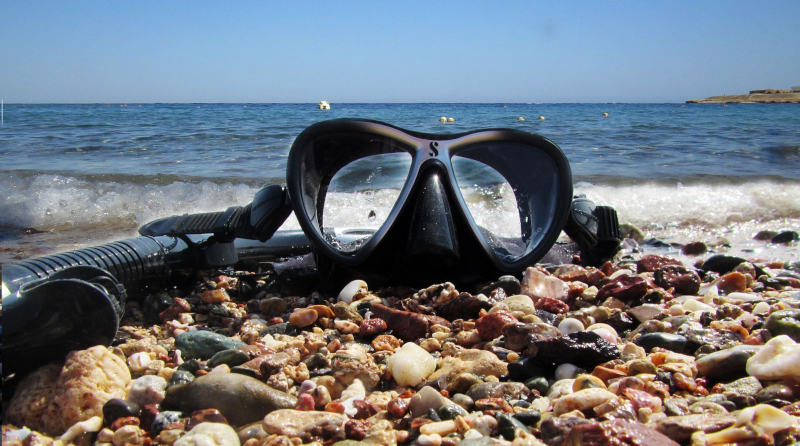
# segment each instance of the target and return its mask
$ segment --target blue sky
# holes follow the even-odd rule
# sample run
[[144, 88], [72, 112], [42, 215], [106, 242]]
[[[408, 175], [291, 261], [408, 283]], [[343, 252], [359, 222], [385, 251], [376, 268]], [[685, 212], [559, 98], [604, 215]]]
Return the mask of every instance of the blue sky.
[[736, 94], [759, 88], [786, 88], [800, 84], [800, 1], [560, 1], [273, 1], [4, 1], [0, 7], [0, 96], [7, 102], [315, 102], [324, 98], [332, 102], [676, 102], [719, 94]]

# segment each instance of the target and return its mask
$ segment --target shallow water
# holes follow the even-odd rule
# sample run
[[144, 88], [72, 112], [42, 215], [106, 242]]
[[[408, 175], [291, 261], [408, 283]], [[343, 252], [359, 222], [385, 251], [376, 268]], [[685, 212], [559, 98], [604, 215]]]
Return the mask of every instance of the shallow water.
[[[570, 161], [576, 191], [598, 202], [616, 207], [621, 221], [636, 224], [649, 235], [676, 242], [700, 240], [711, 244], [724, 237], [756, 255], [792, 257], [780, 248], [752, 242], [752, 234], [761, 229], [800, 229], [800, 105], [792, 104], [397, 104], [333, 104], [331, 111], [319, 111], [314, 104], [161, 104], [35, 105], [5, 104], [4, 126], [0, 127], [0, 191], [0, 261], [98, 243], [111, 238], [135, 235], [136, 227], [154, 218], [181, 213], [219, 210], [249, 202], [260, 184], [283, 181], [288, 151], [296, 135], [312, 122], [339, 117], [357, 117], [381, 120], [405, 128], [427, 132], [458, 132], [480, 128], [511, 127], [541, 134], [559, 145]], [[454, 117], [454, 123], [439, 123], [439, 116]], [[23, 228], [32, 228], [45, 233], [25, 234]], [[286, 227], [298, 227], [291, 220]]]

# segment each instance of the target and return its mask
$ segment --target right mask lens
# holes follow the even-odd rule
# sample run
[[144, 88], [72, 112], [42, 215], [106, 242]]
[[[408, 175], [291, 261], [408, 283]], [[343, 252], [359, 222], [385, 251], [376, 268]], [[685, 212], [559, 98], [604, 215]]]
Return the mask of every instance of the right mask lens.
[[452, 162], [455, 178], [468, 211], [485, 241], [497, 256], [508, 262], [513, 262], [528, 254], [541, 245], [543, 240], [559, 232], [555, 222], [558, 206], [564, 199], [559, 190], [559, 171], [558, 164], [549, 153], [529, 144], [511, 141], [487, 141], [452, 150]]
[[333, 174], [324, 199], [323, 212], [323, 236], [329, 244], [339, 251], [347, 253], [356, 251], [385, 223], [395, 205], [408, 176], [412, 161], [411, 153], [405, 152], [395, 152], [372, 155], [357, 159], [345, 165]]
[[524, 247], [520, 246], [519, 241], [522, 237], [518, 208], [514, 191], [511, 185], [497, 170], [482, 162], [456, 155], [452, 160], [452, 164], [459, 189], [469, 211], [485, 238], [494, 244], [496, 248], [506, 249], [517, 255], [521, 255]]

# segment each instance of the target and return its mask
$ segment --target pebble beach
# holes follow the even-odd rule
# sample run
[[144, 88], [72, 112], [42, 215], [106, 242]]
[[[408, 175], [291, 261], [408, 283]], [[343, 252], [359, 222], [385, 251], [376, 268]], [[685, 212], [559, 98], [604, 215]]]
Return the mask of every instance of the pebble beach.
[[[172, 286], [127, 302], [124, 322], [112, 346], [97, 346], [70, 353], [65, 362], [45, 366], [26, 376], [10, 396], [4, 388], [2, 444], [338, 445], [635, 445], [797, 444], [800, 438], [800, 262], [741, 257], [711, 250], [701, 241], [681, 246], [681, 259], [644, 249], [636, 240], [627, 238], [616, 258], [600, 266], [537, 264], [516, 276], [503, 276], [476, 289], [463, 290], [448, 281], [421, 289], [375, 288], [356, 278], [337, 293], [294, 293], [279, 283], [273, 270], [208, 272], [188, 286]], [[796, 253], [797, 233], [787, 230], [759, 243], [776, 243]]]

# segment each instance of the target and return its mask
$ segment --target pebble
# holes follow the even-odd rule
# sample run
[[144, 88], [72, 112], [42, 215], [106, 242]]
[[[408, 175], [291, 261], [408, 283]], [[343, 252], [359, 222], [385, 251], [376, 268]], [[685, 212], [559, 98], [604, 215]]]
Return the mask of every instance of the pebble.
[[747, 375], [746, 367], [748, 360], [758, 351], [763, 347], [759, 345], [739, 345], [733, 347], [704, 355], [696, 360], [698, 375], [715, 379], [730, 378], [735, 378]]
[[259, 419], [263, 413], [278, 409], [294, 407], [296, 403], [295, 397], [270, 387], [257, 379], [237, 373], [210, 373], [186, 384], [172, 386], [168, 388], [163, 406], [167, 408], [176, 408], [190, 412], [196, 410], [210, 408], [217, 408], [233, 425], [242, 425]]
[[800, 342], [800, 309], [787, 309], [773, 312], [766, 320], [765, 326], [772, 336], [786, 335], [793, 339], [796, 342]]
[[181, 352], [183, 357], [187, 359], [195, 358], [206, 359], [210, 358], [216, 353], [223, 350], [234, 349], [246, 345], [244, 342], [216, 333], [205, 330], [195, 330], [182, 333], [175, 338], [175, 345]]
[[300, 411], [292, 409], [280, 409], [269, 412], [264, 416], [262, 424], [266, 434], [284, 435], [292, 437], [298, 437], [305, 442], [311, 441], [314, 432], [326, 432], [333, 433], [338, 431], [343, 433], [345, 422], [349, 419], [346, 415], [334, 412], [312, 411]]
[[[176, 287], [144, 303], [129, 301], [129, 324], [110, 354], [137, 378], [119, 396], [101, 395], [105, 427], [95, 436], [98, 444], [228, 444], [196, 429], [198, 425], [222, 425], [229, 439], [232, 425], [241, 428], [236, 441], [254, 444], [420, 444], [453, 446], [457, 444], [602, 444], [621, 439], [650, 446], [723, 442], [791, 444], [800, 440], [800, 432], [781, 428], [797, 424], [798, 343], [792, 336], [800, 311], [799, 264], [713, 256], [690, 267], [668, 256], [644, 256], [626, 251], [624, 257], [596, 268], [576, 265], [540, 265], [525, 271], [522, 282], [510, 275], [466, 293], [447, 281], [415, 291], [392, 287], [372, 294], [364, 281], [357, 281], [339, 302], [322, 292], [276, 296], [268, 280], [221, 276], [184, 294]], [[43, 436], [36, 431], [4, 426], [3, 442], [35, 444]], [[83, 419], [64, 427], [78, 444], [95, 437], [85, 420], [100, 417], [86, 412]], [[34, 382], [43, 395], [57, 382], [60, 366], [50, 366]], [[225, 289], [233, 302], [204, 303], [209, 289]], [[165, 323], [148, 327], [136, 325], [144, 310], [156, 323], [159, 310]], [[191, 358], [186, 340], [208, 346]], [[230, 283], [250, 283], [249, 297]], [[402, 358], [406, 348], [421, 356]], [[94, 366], [79, 373], [106, 369]], [[29, 401], [38, 393], [27, 390]]]
[[240, 446], [239, 437], [235, 430], [227, 424], [211, 422], [204, 422], [198, 424], [175, 442], [173, 446]]
[[73, 351], [67, 357], [63, 365], [51, 364], [40, 368], [26, 376], [19, 384], [8, 406], [4, 408], [4, 421], [26, 426], [54, 436], [60, 435], [74, 424], [92, 417], [101, 415], [104, 404], [114, 398], [122, 399], [131, 380], [130, 372], [125, 361], [104, 346], [96, 346], [83, 350]]
[[426, 413], [430, 410], [437, 410], [442, 407], [452, 404], [454, 403], [445, 397], [440, 393], [430, 386], [424, 386], [408, 401], [408, 409], [413, 416], [416, 417]]
[[216, 352], [207, 362], [207, 365], [210, 369], [222, 364], [225, 364], [231, 367], [237, 366], [247, 362], [250, 358], [248, 354], [237, 349], [227, 349]]
[[314, 309], [308, 308], [297, 308], [289, 315], [289, 323], [294, 326], [300, 328], [307, 327], [315, 323], [318, 318], [318, 313]]
[[201, 301], [208, 304], [219, 304], [225, 302], [229, 302], [231, 299], [227, 292], [224, 288], [217, 288], [209, 290], [202, 293], [200, 297]]
[[685, 336], [675, 334], [660, 332], [655, 332], [653, 333], [647, 333], [637, 338], [634, 342], [649, 352], [654, 346], [681, 353], [685, 351], [688, 342]]
[[754, 395], [757, 401], [761, 403], [765, 403], [771, 400], [793, 400], [794, 394], [792, 388], [784, 384], [778, 383], [771, 384], [766, 387], [762, 388], [756, 393]]
[[141, 408], [138, 404], [118, 398], [112, 398], [103, 405], [102, 412], [103, 418], [108, 425], [118, 418], [131, 417], [138, 417], [141, 410]]
[[364, 295], [368, 292], [368, 286], [366, 282], [362, 280], [354, 280], [345, 285], [338, 295], [338, 301], [350, 304], [353, 300], [357, 300], [357, 297]]
[[167, 384], [167, 380], [159, 376], [150, 375], [146, 375], [136, 379], [131, 382], [130, 390], [127, 399], [131, 402], [141, 407], [150, 404], [159, 404], [165, 399]]
[[746, 364], [746, 370], [748, 374], [762, 380], [779, 380], [786, 379], [800, 381], [800, 349], [800, 345], [786, 335], [779, 335], [769, 340], [759, 351], [749, 358]]
[[568, 287], [563, 281], [557, 278], [546, 274], [533, 267], [528, 267], [523, 273], [521, 282], [521, 293], [534, 298], [547, 298], [561, 300], [567, 297]]
[[431, 374], [436, 368], [436, 362], [432, 355], [413, 342], [407, 342], [394, 352], [387, 362], [388, 370], [392, 375], [397, 385], [413, 387], [423, 382], [427, 376]]
[[559, 323], [558, 327], [559, 331], [564, 335], [569, 335], [569, 334], [584, 330], [584, 326], [582, 322], [577, 319], [573, 318], [565, 318]]
[[616, 399], [618, 397], [613, 393], [601, 388], [587, 388], [575, 392], [569, 393], [555, 400], [553, 407], [553, 411], [554, 415], [558, 416], [571, 411], [576, 410], [582, 411], [596, 407], [600, 405]]

